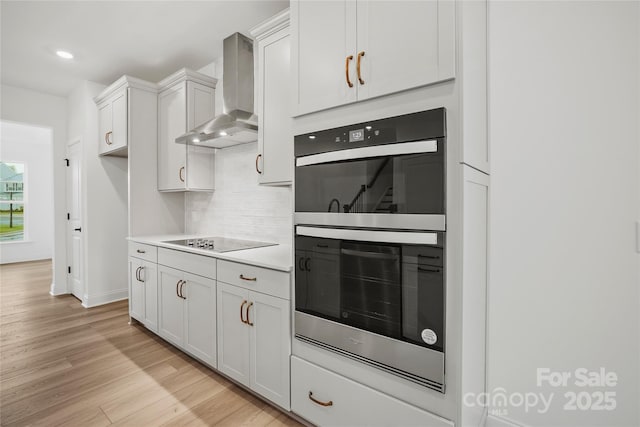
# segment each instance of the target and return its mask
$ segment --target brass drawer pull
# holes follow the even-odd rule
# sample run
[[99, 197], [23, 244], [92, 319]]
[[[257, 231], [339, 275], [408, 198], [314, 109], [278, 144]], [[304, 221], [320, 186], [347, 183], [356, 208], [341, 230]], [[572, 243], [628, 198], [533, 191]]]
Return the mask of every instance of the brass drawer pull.
[[262, 154], [258, 154], [256, 157], [255, 163], [255, 167], [256, 171], [258, 174], [262, 174], [262, 172], [259, 168], [259, 160], [262, 156]]
[[108, 131], [110, 132], [105, 133], [105, 141], [107, 145], [112, 145], [113, 142], [110, 140], [110, 136], [114, 133], [112, 131]]
[[353, 55], [351, 55], [346, 57], [345, 68], [346, 81], [349, 88], [353, 87], [353, 83], [350, 81], [349, 72], [349, 62], [353, 59]]
[[245, 305], [246, 305], [248, 301], [244, 299], [240, 307], [240, 316], [241, 322], [246, 324], [248, 322], [244, 319], [243, 314], [243, 309]]
[[362, 51], [358, 53], [357, 58], [357, 76], [360, 84], [363, 85], [365, 83], [361, 76], [361, 58], [366, 54], [364, 53], [366, 52]]
[[187, 299], [186, 296], [184, 296], [183, 292], [183, 288], [186, 283], [187, 285], [187, 282], [183, 280], [180, 281], [182, 282], [179, 289], [179, 291], [180, 297], [185, 300]]
[[327, 407], [329, 406], [333, 406], [333, 402], [332, 401], [324, 402], [318, 400], [313, 397], [313, 393], [310, 391], [309, 390], [308, 398], [315, 403], [321, 406]]
[[246, 322], [249, 326], [253, 326], [254, 325], [249, 319], [249, 311], [252, 306], [253, 306], [253, 302], [250, 302], [248, 306], [247, 305], [246, 316]]
[[257, 281], [257, 277], [253, 277], [253, 278], [246, 277], [242, 274], [240, 274], [239, 278], [246, 281], [255, 281], [253, 282]]

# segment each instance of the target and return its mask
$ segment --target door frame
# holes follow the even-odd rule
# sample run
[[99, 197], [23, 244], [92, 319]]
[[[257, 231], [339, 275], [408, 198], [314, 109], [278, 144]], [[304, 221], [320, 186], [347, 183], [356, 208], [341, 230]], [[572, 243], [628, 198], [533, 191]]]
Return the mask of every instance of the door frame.
[[[66, 265], [79, 270], [80, 290], [79, 295], [74, 294], [74, 289], [73, 276], [68, 271], [66, 274], [66, 281], [67, 293], [71, 294], [78, 298], [84, 306], [86, 302], [86, 288], [82, 266], [83, 262], [84, 242], [84, 238], [80, 236], [79, 261], [79, 266], [73, 265], [73, 239], [72, 222], [68, 216], [65, 232], [66, 254]], [[84, 209], [82, 197], [83, 184], [82, 165], [83, 147], [81, 138], [76, 138], [69, 141], [66, 146], [66, 152], [67, 160], [70, 158], [71, 151], [77, 144], [79, 156], [79, 173], [80, 175], [78, 192], [79, 196], [78, 206], [80, 227], [82, 227]], [[71, 211], [71, 191], [70, 184], [71, 182], [69, 174], [71, 169], [66, 166], [65, 173], [65, 193], [66, 195], [65, 208], [68, 215]]]

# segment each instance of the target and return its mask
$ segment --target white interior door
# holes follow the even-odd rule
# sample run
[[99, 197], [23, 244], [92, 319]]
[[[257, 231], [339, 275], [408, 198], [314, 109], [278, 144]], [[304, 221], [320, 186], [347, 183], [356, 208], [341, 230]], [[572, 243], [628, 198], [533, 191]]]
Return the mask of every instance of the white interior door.
[[80, 140], [68, 144], [67, 149], [67, 154], [68, 164], [66, 177], [67, 185], [67, 210], [68, 214], [67, 229], [67, 263], [68, 267], [67, 282], [67, 289], [75, 296], [83, 302], [84, 286], [82, 278], [82, 249], [83, 245], [82, 232], [81, 175], [81, 164], [82, 148]]

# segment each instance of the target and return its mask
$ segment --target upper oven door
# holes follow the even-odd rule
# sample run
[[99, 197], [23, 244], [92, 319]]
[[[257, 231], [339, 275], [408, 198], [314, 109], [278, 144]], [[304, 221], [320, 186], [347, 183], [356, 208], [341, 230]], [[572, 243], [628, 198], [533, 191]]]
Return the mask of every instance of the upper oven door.
[[446, 112], [444, 108], [428, 110], [299, 135], [295, 136], [294, 146], [296, 159], [295, 178], [295, 223], [299, 225], [311, 225], [389, 229], [445, 231], [446, 123]]
[[445, 231], [445, 166], [443, 140], [429, 140], [370, 146], [328, 152], [298, 157], [296, 161], [295, 180], [295, 208], [297, 224], [305, 224], [362, 227], [424, 229]]

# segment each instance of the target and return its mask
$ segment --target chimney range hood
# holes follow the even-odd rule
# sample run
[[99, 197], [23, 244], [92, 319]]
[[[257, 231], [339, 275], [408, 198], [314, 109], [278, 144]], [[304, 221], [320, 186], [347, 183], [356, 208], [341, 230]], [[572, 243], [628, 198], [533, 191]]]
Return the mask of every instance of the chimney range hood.
[[176, 143], [216, 148], [222, 148], [257, 141], [258, 117], [253, 113], [254, 101], [254, 77], [253, 44], [252, 40], [237, 32], [223, 40], [223, 85], [224, 113], [217, 116], [176, 139]]

